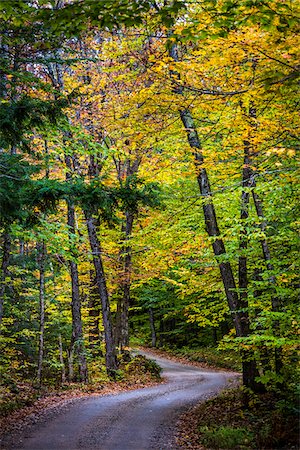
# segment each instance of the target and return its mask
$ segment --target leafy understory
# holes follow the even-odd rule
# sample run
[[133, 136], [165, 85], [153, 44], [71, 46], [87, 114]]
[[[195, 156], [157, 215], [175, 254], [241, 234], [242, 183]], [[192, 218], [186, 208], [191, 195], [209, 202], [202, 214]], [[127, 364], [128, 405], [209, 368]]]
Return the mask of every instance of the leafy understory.
[[299, 424], [295, 412], [295, 404], [288, 399], [279, 399], [271, 394], [265, 394], [261, 396], [252, 395], [247, 407], [245, 407], [244, 399], [245, 393], [242, 389], [233, 389], [194, 408], [181, 419], [180, 428], [177, 441], [182, 448], [205, 449], [232, 449], [236, 450], [265, 449], [298, 449]]

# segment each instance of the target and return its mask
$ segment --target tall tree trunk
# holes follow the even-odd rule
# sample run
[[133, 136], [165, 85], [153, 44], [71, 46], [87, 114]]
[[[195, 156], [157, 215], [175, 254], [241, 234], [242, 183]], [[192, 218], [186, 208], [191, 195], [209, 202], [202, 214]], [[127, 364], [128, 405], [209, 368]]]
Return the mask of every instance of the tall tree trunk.
[[[180, 116], [186, 130], [189, 144], [193, 151], [195, 163], [197, 179], [201, 194], [204, 198], [203, 210], [207, 233], [211, 237], [215, 237], [212, 245], [214, 253], [218, 260], [227, 254], [224, 243], [221, 237], [214, 207], [210, 185], [207, 173], [205, 168], [201, 167], [204, 161], [201, 150], [202, 150], [197, 131], [191, 113], [187, 108], [180, 112]], [[242, 311], [231, 265], [229, 262], [218, 262], [219, 268], [229, 307], [232, 314], [237, 336], [247, 336], [248, 328], [248, 319], [246, 314]]]
[[[77, 263], [70, 258], [69, 263], [71, 277], [72, 293], [72, 334], [70, 346], [70, 353], [76, 352], [78, 359], [79, 377], [81, 382], [88, 382], [88, 372], [83, 337], [81, 311], [81, 304], [79, 284], [78, 268]], [[70, 242], [72, 253], [74, 253], [73, 242], [72, 236], [76, 236], [75, 217], [75, 209], [73, 201], [67, 201], [67, 219], [69, 230]], [[66, 155], [65, 158], [66, 165], [69, 170], [66, 175], [66, 180], [69, 181], [72, 179], [71, 169], [72, 171], [72, 162], [71, 157]]]
[[125, 225], [122, 226], [122, 231], [124, 238], [120, 255], [121, 262], [123, 266], [123, 271], [120, 284], [120, 296], [118, 300], [117, 311], [117, 325], [116, 327], [117, 333], [116, 343], [120, 348], [122, 352], [124, 347], [129, 347], [129, 319], [130, 295], [131, 280], [132, 260], [132, 248], [128, 243], [131, 237], [133, 225], [134, 216], [132, 212], [126, 210], [125, 215]]
[[[217, 259], [222, 280], [228, 304], [232, 315], [237, 337], [246, 337], [249, 333], [249, 319], [247, 311], [243, 310], [243, 301], [241, 302], [238, 294], [231, 263], [222, 261], [222, 257], [226, 255], [226, 249], [222, 238], [221, 238], [210, 186], [209, 179], [206, 170], [203, 166], [204, 161], [201, 144], [192, 114], [188, 108], [184, 108], [180, 110], [180, 117], [186, 131], [188, 141], [193, 153], [197, 179], [200, 191], [204, 201], [203, 206], [203, 210], [206, 228], [208, 235], [215, 238], [212, 244], [214, 254]], [[255, 379], [256, 373], [248, 365], [244, 355], [242, 355], [243, 363], [243, 381], [244, 385], [251, 388], [255, 387]], [[170, 70], [171, 77], [173, 84], [173, 92], [182, 96], [184, 88], [179, 82], [179, 73]], [[170, 48], [169, 53], [171, 57], [175, 62], [179, 61], [177, 44], [173, 44]]]
[[[7, 39], [8, 31], [4, 31], [3, 35], [0, 35], [0, 58], [3, 62], [2, 63], [2, 67], [5, 66], [5, 62], [9, 63], [10, 55], [10, 49], [8, 45], [3, 42], [5, 36]], [[7, 97], [7, 76], [6, 71], [1, 68], [0, 69], [0, 99], [6, 99]]]
[[111, 316], [109, 298], [106, 284], [106, 280], [101, 255], [101, 248], [97, 233], [97, 219], [94, 218], [91, 212], [86, 209], [84, 211], [88, 232], [91, 250], [92, 250], [96, 279], [96, 283], [101, 301], [104, 332], [106, 349], [106, 366], [107, 372], [110, 376], [114, 376], [114, 372], [117, 368], [117, 363]]
[[[253, 188], [252, 193], [254, 204], [256, 209], [257, 215], [262, 221], [261, 228], [264, 232], [266, 228], [265, 216], [263, 211], [262, 202], [257, 194]], [[268, 271], [273, 271], [274, 268], [271, 262], [271, 253], [266, 239], [261, 239], [261, 245], [263, 254], [267, 267]], [[280, 311], [280, 299], [276, 296], [272, 296], [272, 310], [276, 312]], [[270, 278], [271, 283], [275, 285], [276, 283], [276, 277], [273, 275], [271, 275]]]
[[0, 326], [3, 318], [3, 312], [4, 302], [6, 287], [6, 279], [8, 276], [8, 269], [10, 260], [11, 240], [8, 231], [4, 231], [2, 235], [3, 241], [3, 248], [2, 246], [3, 251], [1, 267], [0, 282]]
[[[127, 210], [125, 212], [125, 222], [122, 226], [122, 234], [123, 236], [120, 254], [121, 269], [122, 273], [120, 279], [120, 285], [119, 289], [120, 295], [117, 304], [116, 331], [116, 344], [122, 352], [124, 347], [129, 347], [129, 309], [131, 301], [130, 295], [131, 283], [132, 261], [132, 249], [130, 243], [132, 233], [134, 218], [134, 212]], [[137, 174], [141, 162], [141, 158], [138, 154], [133, 159], [129, 156], [124, 163], [115, 159], [114, 160], [120, 185], [122, 186], [123, 174], [127, 179]]]
[[212, 329], [212, 336], [214, 345], [217, 346], [218, 341], [217, 330], [214, 326]]
[[[242, 225], [240, 236], [238, 269], [240, 304], [245, 312], [245, 321], [247, 318], [247, 323], [245, 323], [245, 335], [250, 334], [248, 306], [248, 287], [247, 250], [248, 246], [247, 233], [245, 222], [249, 216], [249, 212], [250, 190], [253, 186], [253, 172], [251, 168], [251, 146], [250, 141], [246, 140], [244, 142], [244, 160], [242, 176], [242, 186], [243, 188], [241, 196], [241, 212], [240, 216]], [[243, 383], [255, 391], [259, 388], [255, 380], [255, 378], [259, 376], [254, 351], [250, 350], [242, 350], [243, 378]], [[255, 117], [255, 110], [251, 108], [250, 111], [250, 117]]]
[[74, 347], [70, 347], [67, 352], [68, 358], [68, 380], [71, 381], [74, 379]]
[[59, 356], [61, 367], [61, 382], [64, 384], [66, 380], [66, 376], [65, 365], [63, 355], [63, 351], [62, 338], [60, 333], [59, 335]]
[[[106, 368], [108, 375], [114, 377], [115, 375], [115, 371], [118, 367], [116, 353], [116, 346], [114, 336], [111, 314], [109, 297], [106, 282], [106, 278], [101, 253], [101, 246], [97, 234], [97, 230], [99, 226], [99, 219], [95, 217], [98, 208], [93, 206], [89, 209], [84, 207], [84, 213], [86, 221], [89, 238], [90, 246], [92, 253], [95, 272], [95, 281], [100, 299], [101, 303], [102, 319], [104, 331], [104, 335], [106, 352], [105, 356], [106, 360]], [[103, 162], [91, 154], [89, 164], [89, 176], [91, 180], [100, 174], [102, 168]]]
[[39, 299], [40, 319], [39, 336], [38, 357], [37, 380], [38, 385], [41, 386], [42, 370], [43, 366], [44, 346], [44, 340], [45, 318], [45, 274], [46, 252], [46, 246], [44, 241], [37, 244], [37, 260], [39, 271]]
[[[244, 303], [243, 307], [248, 307], [247, 297], [248, 299], [248, 284], [247, 261], [247, 246], [248, 248], [247, 231], [245, 222], [249, 217], [250, 190], [254, 188], [255, 184], [253, 170], [251, 166], [252, 158], [254, 152], [251, 143], [251, 135], [246, 139], [244, 141], [244, 156], [242, 176], [241, 211], [240, 217], [242, 226], [240, 237], [240, 243], [239, 248], [240, 252], [238, 268], [239, 280], [239, 290], [241, 302]], [[254, 120], [256, 117], [256, 110], [251, 104], [249, 111], [245, 111], [246, 116], [247, 115], [250, 122], [250, 134], [254, 131], [255, 127]]]
[[72, 284], [72, 329], [71, 346], [77, 354], [78, 358], [79, 377], [81, 382], [88, 382], [88, 372], [85, 352], [85, 348], [83, 338], [82, 324], [81, 313], [81, 302], [79, 288], [78, 268], [76, 263], [73, 261], [69, 261]]
[[159, 347], [163, 347], [165, 340], [165, 334], [164, 336], [165, 330], [165, 325], [163, 319], [164, 318], [160, 318], [159, 327]]
[[153, 308], [150, 307], [149, 310], [149, 318], [151, 333], [151, 345], [152, 347], [156, 347], [157, 338], [156, 333], [154, 317]]
[[89, 320], [89, 347], [94, 355], [103, 356], [100, 347], [100, 338], [101, 340], [99, 327], [100, 321], [100, 310], [99, 297], [94, 270], [90, 270], [90, 283], [88, 300]]
[[[251, 167], [252, 157], [256, 154], [251, 147], [250, 140], [246, 140], [244, 143], [244, 155], [243, 178], [242, 184], [245, 189], [242, 193], [242, 197], [241, 220], [243, 221], [249, 217], [250, 188], [258, 217], [262, 219], [261, 229], [264, 231], [266, 226], [264, 219], [262, 204], [258, 195], [255, 191], [256, 184], [255, 179], [255, 175]], [[239, 283], [240, 297], [242, 301], [245, 301], [247, 297], [247, 288], [248, 284], [247, 275], [247, 256], [243, 254], [239, 258]], [[261, 240], [262, 251], [268, 270], [272, 271], [273, 267], [270, 261], [271, 257], [268, 245], [265, 239]], [[249, 107], [248, 116], [250, 121], [251, 129], [255, 130], [255, 122], [252, 121], [256, 118], [256, 109], [253, 104]], [[247, 248], [247, 235], [246, 228], [243, 227], [240, 244], [240, 251], [244, 253]], [[279, 349], [275, 349], [275, 365], [276, 373], [278, 373], [282, 367], [280, 351]], [[272, 311], [279, 312], [280, 304], [278, 296], [272, 296], [271, 305], [272, 303]], [[275, 321], [273, 326], [275, 334], [278, 334], [279, 322]], [[272, 284], [276, 284], [276, 280], [274, 276], [269, 277]], [[262, 350], [265, 356], [268, 352], [267, 349]], [[253, 69], [255, 70], [256, 63], [254, 63]]]
[[[253, 189], [252, 194], [257, 214], [260, 219], [262, 219], [261, 229], [264, 231], [266, 227], [266, 224], [262, 204], [262, 202], [257, 194]], [[273, 271], [274, 268], [271, 262], [271, 253], [266, 239], [262, 239], [261, 244], [263, 254], [266, 264], [268, 271]], [[283, 367], [282, 358], [282, 353], [280, 348], [275, 348], [275, 352], [274, 356], [275, 362], [275, 370], [278, 375]], [[271, 298], [271, 304], [273, 312], [280, 312], [281, 306], [279, 297], [274, 293]], [[279, 329], [280, 325], [278, 319], [273, 321], [273, 329], [275, 336], [280, 336], [280, 331]], [[276, 283], [276, 277], [271, 274], [270, 279], [271, 284], [275, 287]]]
[[[243, 187], [251, 188], [252, 195], [257, 215], [262, 221], [261, 228], [265, 232], [266, 224], [263, 211], [262, 203], [258, 195], [255, 191], [256, 184], [254, 172], [251, 167], [252, 157], [255, 153], [251, 149], [251, 145], [249, 141], [245, 141], [244, 146], [245, 151], [243, 175]], [[266, 239], [262, 239], [261, 242], [262, 251], [267, 268], [269, 271], [273, 271], [273, 266], [271, 263], [271, 254]], [[277, 374], [282, 368], [281, 354], [280, 349], [275, 349], [275, 368]], [[280, 309], [280, 301], [277, 295], [272, 295], [271, 299], [272, 311], [277, 313]], [[248, 113], [251, 124], [251, 128], [255, 129], [255, 124], [252, 119], [256, 119], [256, 111], [255, 106], [251, 105]], [[247, 196], [246, 214], [244, 218], [248, 218], [249, 190], [247, 192], [243, 192], [242, 197]], [[279, 335], [279, 323], [276, 319], [273, 324], [274, 335]], [[276, 277], [272, 274], [270, 277], [270, 281], [275, 287], [276, 281]], [[244, 286], [240, 284], [241, 295], [242, 297], [243, 295]], [[256, 62], [255, 62], [253, 67], [255, 71]], [[239, 274], [241, 266], [239, 263]], [[244, 281], [240, 279], [240, 283]]]
[[239, 286], [240, 298], [242, 302], [245, 302], [245, 306], [248, 307], [247, 296], [248, 298], [248, 283], [247, 262], [247, 258], [246, 253], [248, 245], [247, 244], [247, 231], [244, 222], [249, 216], [249, 200], [250, 196], [249, 189], [251, 186], [252, 181], [251, 180], [252, 171], [250, 167], [250, 145], [248, 141], [244, 141], [244, 161], [242, 179], [242, 184], [243, 188], [241, 196], [241, 213], [240, 217], [241, 219], [242, 227], [240, 235], [240, 241], [239, 248], [240, 252], [238, 268], [239, 280]]

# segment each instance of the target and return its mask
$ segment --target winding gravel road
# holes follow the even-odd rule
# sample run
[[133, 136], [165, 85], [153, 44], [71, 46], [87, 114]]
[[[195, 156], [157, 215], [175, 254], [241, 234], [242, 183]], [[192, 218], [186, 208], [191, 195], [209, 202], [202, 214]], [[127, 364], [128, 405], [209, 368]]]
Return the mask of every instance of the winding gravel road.
[[163, 358], [142, 353], [155, 360], [163, 369], [163, 376], [167, 379], [166, 383], [154, 387], [136, 390], [114, 395], [91, 397], [79, 400], [55, 417], [44, 423], [35, 425], [28, 430], [28, 434], [22, 437], [22, 444], [12, 447], [33, 450], [77, 450], [81, 449], [106, 450], [168, 450], [177, 448], [173, 440], [175, 424], [179, 416], [184, 410], [203, 399], [207, 398], [222, 389], [235, 374], [226, 372], [211, 371], [192, 366], [180, 364]]

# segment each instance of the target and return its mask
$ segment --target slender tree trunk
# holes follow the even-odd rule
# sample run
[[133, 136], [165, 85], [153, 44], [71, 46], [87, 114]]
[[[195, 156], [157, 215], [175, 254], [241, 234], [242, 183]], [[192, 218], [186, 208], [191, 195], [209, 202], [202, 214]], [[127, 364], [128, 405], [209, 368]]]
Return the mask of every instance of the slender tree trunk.
[[68, 379], [70, 383], [74, 378], [74, 347], [70, 347], [68, 351]]
[[[122, 340], [122, 344], [125, 348], [129, 346], [129, 309], [131, 301], [130, 294], [131, 282], [132, 260], [132, 250], [131, 246], [127, 244], [125, 247], [124, 266], [124, 273], [123, 296], [123, 308], [121, 316]], [[131, 237], [133, 225], [134, 216], [132, 212], [126, 210], [126, 224], [125, 229], [126, 243], [128, 243]]]
[[163, 347], [165, 339], [164, 335], [165, 331], [165, 325], [163, 320], [161, 317], [159, 324], [159, 347]]
[[249, 153], [250, 147], [249, 142], [244, 142], [244, 160], [243, 175], [242, 184], [243, 188], [241, 196], [241, 215], [242, 229], [240, 235], [240, 243], [239, 248], [240, 252], [238, 269], [239, 277], [239, 287], [240, 297], [241, 301], [246, 303], [245, 306], [248, 307], [247, 296], [248, 298], [248, 283], [247, 262], [247, 258], [246, 253], [248, 245], [247, 244], [247, 233], [245, 225], [243, 222], [249, 217], [249, 200], [250, 196], [249, 189], [247, 189], [251, 187], [251, 179], [252, 171], [250, 167], [250, 157]]
[[[204, 201], [203, 208], [206, 230], [209, 236], [214, 238], [212, 245], [214, 253], [217, 259], [222, 280], [228, 304], [232, 315], [237, 337], [246, 337], [249, 333], [249, 319], [247, 311], [243, 310], [243, 301], [241, 302], [238, 294], [231, 263], [222, 261], [222, 257], [226, 255], [226, 249], [222, 238], [221, 238], [209, 181], [206, 169], [202, 167], [204, 161], [201, 144], [192, 114], [188, 108], [184, 108], [180, 110], [180, 117], [186, 131], [188, 141], [193, 153], [197, 179], [200, 191]], [[255, 380], [256, 372], [251, 365], [249, 366], [245, 355], [242, 355], [243, 365], [243, 384], [253, 389], [255, 386]], [[179, 76], [178, 72], [169, 71], [173, 82], [173, 92], [182, 96], [184, 88], [180, 83], [177, 83]], [[177, 62], [179, 61], [177, 44], [173, 44], [170, 49], [169, 53], [172, 59]]]
[[[243, 186], [251, 189], [253, 199], [257, 215], [262, 221], [261, 228], [265, 232], [266, 224], [263, 211], [262, 203], [258, 195], [255, 191], [256, 183], [254, 174], [251, 168], [251, 160], [254, 153], [251, 149], [251, 145], [249, 141], [245, 141], [244, 146], [245, 151], [243, 175]], [[268, 270], [273, 272], [273, 266], [271, 263], [271, 254], [266, 239], [261, 239], [261, 245], [263, 254]], [[242, 205], [245, 204], [245, 212], [243, 217], [243, 210], [242, 212], [241, 219], [248, 217], [249, 189], [248, 192], [243, 191], [242, 198]], [[247, 285], [247, 280], [243, 277], [243, 261], [239, 266], [240, 281], [241, 298], [243, 298], [243, 291], [246, 291], [247, 286], [242, 285], [245, 281]], [[275, 368], [277, 374], [282, 368], [281, 354], [280, 349], [275, 349]], [[272, 311], [277, 313], [280, 309], [280, 301], [277, 295], [272, 295], [271, 299]], [[251, 121], [256, 118], [256, 108], [252, 105], [249, 109], [249, 117]], [[275, 335], [279, 335], [279, 323], [277, 319], [273, 324], [273, 327]], [[270, 280], [271, 284], [276, 285], [276, 279], [274, 275], [270, 275]], [[252, 123], [252, 128], [255, 126]], [[248, 271], [245, 267], [244, 270]]]
[[97, 234], [97, 221], [89, 211], [85, 209], [84, 212], [86, 220], [90, 244], [92, 252], [96, 278], [96, 283], [101, 301], [104, 332], [106, 349], [106, 368], [109, 375], [113, 377], [114, 372], [117, 368], [117, 363], [111, 316], [109, 298], [106, 284], [106, 280], [101, 255], [101, 249], [99, 240]]
[[[251, 168], [251, 145], [249, 141], [244, 141], [244, 160], [242, 178], [242, 184], [243, 188], [241, 196], [241, 215], [240, 215], [242, 226], [240, 237], [238, 269], [240, 304], [245, 311], [245, 321], [247, 318], [247, 323], [245, 323], [245, 335], [250, 334], [248, 306], [248, 287], [247, 250], [248, 246], [247, 233], [245, 222], [249, 216], [249, 212], [250, 190], [253, 186], [253, 172]], [[254, 353], [252, 350], [242, 350], [243, 380], [243, 384], [254, 390], [258, 390], [258, 386], [255, 380], [259, 375]], [[255, 117], [255, 109], [250, 109], [250, 117]]]
[[63, 351], [62, 338], [60, 333], [59, 335], [59, 356], [61, 367], [61, 382], [64, 384], [66, 380], [66, 376], [65, 365], [63, 355]]
[[[257, 215], [261, 220], [262, 218], [262, 223], [261, 228], [264, 232], [266, 228], [265, 216], [263, 211], [262, 202], [259, 197], [257, 193], [252, 189], [252, 194]], [[261, 244], [263, 254], [267, 267], [268, 271], [273, 271], [274, 268], [271, 262], [271, 253], [266, 239], [262, 239]], [[272, 297], [272, 311], [280, 311], [280, 301], [278, 297]], [[273, 274], [270, 278], [270, 280], [275, 286], [276, 282], [276, 278]]]
[[218, 340], [217, 334], [217, 330], [214, 326], [212, 329], [212, 336], [214, 345], [217, 346]]
[[[261, 229], [264, 231], [266, 227], [266, 223], [264, 217], [262, 203], [257, 193], [253, 189], [252, 194], [256, 210], [258, 216], [262, 221]], [[271, 253], [266, 239], [262, 239], [261, 244], [263, 254], [265, 262], [269, 271], [273, 271], [274, 268], [271, 262]], [[275, 364], [275, 370], [278, 375], [283, 367], [282, 358], [282, 353], [280, 348], [275, 348], [274, 354]], [[271, 297], [272, 312], [279, 312], [281, 308], [280, 301], [279, 297], [276, 294]], [[279, 328], [280, 328], [279, 320], [274, 320], [273, 325], [273, 329], [275, 336], [279, 336], [280, 332]], [[275, 287], [276, 283], [276, 277], [271, 274], [270, 279], [271, 284]]]
[[44, 241], [37, 244], [37, 259], [39, 271], [39, 299], [40, 319], [39, 338], [38, 357], [37, 380], [39, 386], [41, 385], [42, 371], [43, 366], [44, 346], [44, 340], [45, 318], [45, 274], [46, 252], [46, 246]]
[[121, 311], [121, 349], [125, 349], [123, 348], [129, 346], [129, 317], [130, 295], [130, 281], [126, 280], [124, 285], [123, 288], [123, 307]]
[[88, 300], [89, 318], [89, 346], [93, 353], [103, 357], [100, 347], [100, 338], [101, 340], [99, 328], [100, 320], [100, 311], [99, 296], [97, 288], [95, 275], [94, 270], [90, 270], [90, 284]]
[[[97, 234], [97, 229], [99, 226], [99, 219], [93, 216], [97, 211], [97, 207], [93, 207], [89, 209], [84, 207], [84, 213], [86, 221], [89, 238], [90, 246], [92, 253], [95, 272], [95, 282], [101, 302], [101, 308], [106, 352], [105, 356], [106, 362], [106, 368], [108, 375], [114, 377], [118, 366], [116, 354], [116, 346], [114, 337], [109, 298], [106, 282], [106, 278], [101, 253], [101, 246]], [[89, 165], [89, 174], [90, 180], [100, 175], [103, 162], [91, 154]]]
[[71, 346], [76, 352], [78, 357], [79, 373], [79, 377], [81, 382], [88, 382], [88, 372], [86, 359], [85, 350], [83, 339], [82, 323], [81, 314], [81, 302], [79, 288], [78, 268], [76, 263], [73, 261], [69, 261], [72, 284], [72, 331]]
[[156, 347], [157, 338], [156, 334], [155, 325], [154, 317], [153, 308], [150, 307], [149, 310], [149, 318], [151, 333], [151, 345], [152, 347]]
[[6, 287], [6, 279], [8, 276], [8, 269], [10, 261], [11, 240], [8, 232], [6, 231], [5, 230], [2, 236], [3, 240], [3, 253], [1, 266], [0, 291], [0, 326], [3, 318], [3, 312], [4, 302]]
[[116, 330], [117, 328], [117, 339], [116, 343], [122, 351], [124, 347], [129, 347], [129, 309], [131, 300], [130, 297], [131, 277], [132, 263], [132, 248], [128, 243], [130, 239], [132, 232], [134, 216], [132, 212], [126, 210], [125, 215], [125, 226], [122, 227], [122, 231], [124, 235], [124, 241], [120, 256], [123, 267], [123, 272], [121, 277], [120, 288], [121, 294], [118, 300], [117, 311]]
[[[250, 190], [254, 188], [255, 184], [253, 171], [251, 167], [251, 158], [253, 154], [253, 151], [250, 139], [250, 138], [244, 140], [244, 156], [242, 176], [242, 188], [243, 186], [241, 197], [241, 213], [240, 215], [242, 227], [240, 235], [240, 241], [239, 250], [240, 252], [238, 269], [239, 279], [239, 290], [241, 302], [246, 304], [241, 307], [248, 307], [248, 288], [247, 253], [248, 242], [247, 237], [247, 230], [245, 224], [245, 222], [249, 217]], [[256, 118], [256, 109], [251, 105], [248, 112], [248, 117], [251, 123], [251, 132], [253, 131], [255, 126], [252, 121]]]
[[[123, 240], [120, 255], [122, 270], [120, 285], [120, 297], [118, 298], [116, 324], [116, 343], [122, 352], [124, 347], [129, 347], [129, 309], [131, 302], [130, 292], [131, 286], [132, 258], [132, 249], [130, 243], [132, 233], [134, 218], [134, 212], [127, 210], [125, 212], [125, 222], [122, 226], [122, 230]], [[141, 156], [135, 156], [132, 162], [130, 157], [128, 157], [124, 164], [120, 161], [114, 160], [120, 185], [122, 185], [123, 174], [125, 174], [126, 179], [138, 173], [138, 172], [141, 161]]]
[[116, 315], [114, 333], [115, 340], [115, 344], [118, 350], [122, 353], [122, 347], [121, 343], [122, 339], [122, 328], [121, 324], [122, 308], [122, 299], [123, 301], [122, 292], [120, 288], [119, 290], [119, 294], [117, 300], [117, 304]]
[[24, 256], [24, 242], [23, 240], [19, 240], [19, 252], [20, 256]]
[[[70, 346], [70, 352], [72, 353], [76, 352], [78, 359], [79, 377], [81, 382], [88, 382], [88, 372], [85, 351], [83, 336], [81, 312], [81, 308], [80, 289], [77, 263], [71, 259], [69, 261], [69, 265], [71, 277], [72, 293], [72, 334]], [[73, 255], [74, 254], [73, 241], [72, 237], [76, 236], [75, 217], [75, 207], [73, 201], [67, 201], [67, 220], [69, 228], [70, 244]], [[72, 176], [71, 172], [72, 168], [72, 160], [70, 156], [66, 155], [65, 158], [66, 165], [69, 170], [66, 175], [66, 180], [71, 182]]]
[[[8, 45], [2, 42], [5, 35], [6, 38], [8, 34], [8, 31], [4, 31], [3, 36], [1, 34], [0, 37], [0, 57], [3, 62], [2, 65], [5, 66], [5, 62], [10, 62], [11, 64], [10, 57], [10, 50]], [[7, 97], [7, 75], [4, 69], [3, 71], [0, 67], [0, 99], [6, 99]]]
[[[201, 146], [197, 131], [195, 127], [193, 118], [189, 110], [185, 109], [180, 112], [181, 119], [185, 127], [189, 143], [193, 151], [194, 157], [198, 184], [204, 200], [203, 210], [207, 233], [211, 237], [215, 237], [212, 245], [215, 256], [218, 258], [226, 255], [226, 251], [224, 243], [221, 237], [215, 212], [209, 180], [205, 168], [201, 167], [204, 161], [201, 150]], [[231, 265], [229, 262], [220, 262], [218, 263], [227, 299], [233, 318], [237, 336], [246, 336], [248, 331], [248, 319], [245, 315], [245, 313], [241, 311], [239, 298], [235, 281]]]

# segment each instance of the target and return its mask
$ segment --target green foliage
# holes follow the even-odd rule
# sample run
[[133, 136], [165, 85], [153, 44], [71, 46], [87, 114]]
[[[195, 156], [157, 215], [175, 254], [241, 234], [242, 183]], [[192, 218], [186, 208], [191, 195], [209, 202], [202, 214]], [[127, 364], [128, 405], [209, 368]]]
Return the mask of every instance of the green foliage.
[[67, 98], [58, 99], [54, 101], [48, 101], [24, 95], [17, 100], [12, 101], [2, 100], [0, 111], [0, 147], [7, 148], [23, 145], [27, 151], [29, 148], [26, 138], [26, 134], [33, 131], [35, 129], [40, 130], [58, 124], [58, 120], [65, 116], [62, 111], [70, 102]]
[[195, 426], [199, 441], [203, 445], [209, 448], [232, 449], [273, 449], [292, 448], [297, 445], [299, 425], [297, 413], [295, 413], [295, 397], [292, 403], [288, 404], [286, 400], [282, 404], [278, 397], [273, 394], [254, 395], [253, 393], [247, 395], [247, 404], [245, 404], [245, 393], [240, 389], [232, 389], [213, 399], [209, 400], [203, 404], [198, 406], [195, 412]]
[[70, 190], [68, 185], [64, 181], [63, 183], [56, 180], [42, 179], [36, 180], [32, 177], [40, 171], [40, 167], [36, 164], [31, 164], [20, 155], [13, 155], [2, 153], [0, 156], [0, 207], [1, 211], [0, 218], [0, 224], [3, 226], [15, 222], [23, 222], [23, 224], [32, 224], [37, 222], [39, 217], [39, 212], [54, 211], [57, 206], [58, 201], [70, 195]]
[[281, 3], [276, 4], [276, 10], [270, 3], [259, 0], [245, 0], [237, 2], [230, 0], [223, 2], [223, 3], [218, 15], [217, 24], [224, 28], [238, 27], [246, 22], [249, 23], [259, 24], [262, 28], [266, 28], [268, 30], [276, 29], [281, 32], [285, 32], [287, 28], [296, 25], [297, 11], [296, 5], [293, 1], [289, 4], [279, 2]]
[[0, 417], [4, 417], [17, 410], [23, 408], [27, 406], [31, 406], [38, 398], [38, 394], [37, 394], [30, 396], [14, 396], [15, 398], [11, 396], [6, 395], [1, 398], [3, 399], [0, 399]]
[[[284, 36], [293, 30], [297, 30], [299, 24], [298, 17], [299, 11], [297, 2], [293, 1], [289, 3], [283, 2], [272, 3], [259, 0], [242, 0], [238, 2], [232, 0], [228, 0], [220, 2], [213, 0], [206, 0], [198, 6], [199, 10], [198, 15], [191, 17], [183, 31], [179, 36], [173, 35], [173, 38], [181, 40], [194, 41], [204, 40], [210, 37], [217, 39], [219, 37], [226, 37], [231, 31], [236, 30], [244, 26], [259, 25], [262, 29], [274, 32], [279, 32]], [[201, 13], [208, 14], [211, 20], [208, 22], [207, 26], [203, 27], [203, 22], [201, 19]], [[201, 23], [200, 32], [198, 28]]]
[[124, 208], [124, 210], [131, 212], [136, 215], [141, 208], [141, 206], [148, 206], [154, 208], [162, 207], [161, 196], [161, 189], [159, 185], [154, 182], [148, 183], [139, 178], [135, 175], [126, 177], [125, 184], [118, 189], [116, 189], [116, 196], [120, 203], [120, 207]]
[[127, 181], [125, 186], [120, 187], [106, 187], [102, 179], [95, 178], [88, 184], [82, 180], [78, 179], [66, 185], [64, 192], [68, 198], [80, 205], [85, 209], [98, 214], [108, 225], [116, 225], [119, 221], [116, 214], [118, 210], [124, 210], [137, 213], [141, 205], [145, 206], [156, 207], [160, 205], [159, 198], [159, 189], [155, 183], [145, 183], [135, 178], [131, 178]]
[[0, 156], [0, 226], [5, 226], [17, 220], [24, 220], [28, 215], [26, 207], [29, 201], [29, 193], [31, 186], [31, 175], [38, 171], [38, 166], [32, 166], [19, 155], [10, 155], [3, 153]]
[[247, 449], [252, 448], [253, 433], [243, 428], [232, 428], [228, 426], [223, 426], [219, 427], [212, 428], [206, 427], [200, 427], [199, 432], [200, 430], [201, 435], [200, 442], [206, 446], [211, 449]]
[[49, 10], [44, 10], [40, 11], [39, 16], [42, 20], [47, 21], [53, 33], [59, 35], [62, 33], [66, 36], [70, 37], [86, 31], [88, 23], [101, 29], [110, 29], [119, 28], [123, 26], [129, 27], [141, 24], [147, 12], [153, 10], [157, 16], [161, 23], [169, 26], [173, 24], [180, 9], [184, 8], [184, 2], [181, 0], [167, 0], [162, 7], [153, 9], [153, 5], [157, 4], [150, 0], [109, 0], [105, 2], [96, 2], [93, 0], [86, 0], [83, 2], [75, 2], [65, 5], [65, 7], [59, 10], [53, 9], [49, 14]]

